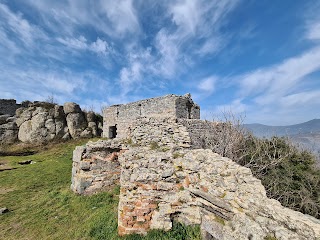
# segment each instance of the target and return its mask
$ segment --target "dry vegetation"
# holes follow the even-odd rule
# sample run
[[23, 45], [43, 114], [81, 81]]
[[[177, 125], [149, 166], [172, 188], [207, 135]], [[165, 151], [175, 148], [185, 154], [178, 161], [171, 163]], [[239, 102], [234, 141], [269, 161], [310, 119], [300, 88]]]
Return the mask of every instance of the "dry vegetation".
[[215, 133], [206, 136], [206, 144], [214, 151], [224, 156], [232, 159], [241, 165], [250, 168], [253, 174], [261, 180], [266, 189], [268, 197], [279, 200], [283, 205], [292, 209], [320, 218], [320, 170], [315, 164], [316, 157], [310, 151], [304, 150], [291, 143], [287, 138], [272, 137], [271, 139], [260, 139], [254, 136], [243, 128], [242, 119], [230, 113], [224, 114], [218, 121], [223, 122], [215, 129]]

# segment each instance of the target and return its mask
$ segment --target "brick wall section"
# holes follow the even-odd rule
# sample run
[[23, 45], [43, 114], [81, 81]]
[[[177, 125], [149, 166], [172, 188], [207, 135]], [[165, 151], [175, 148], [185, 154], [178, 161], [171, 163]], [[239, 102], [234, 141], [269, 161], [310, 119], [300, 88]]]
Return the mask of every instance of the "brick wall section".
[[2, 115], [7, 114], [11, 116], [15, 115], [15, 111], [21, 106], [18, 104], [16, 104], [16, 100], [12, 99], [0, 99], [0, 115]]
[[[173, 167], [173, 158], [172, 153], [153, 150], [138, 151], [130, 150], [120, 157], [120, 161], [122, 168], [121, 178], [120, 199], [118, 209], [118, 232], [120, 236], [134, 233], [145, 234], [151, 229], [158, 229], [169, 230], [172, 226], [172, 218], [174, 213], [181, 212], [181, 216], [183, 216], [190, 219], [190, 223], [195, 223], [200, 224], [200, 216], [197, 212], [198, 207], [186, 207], [192, 202], [186, 203], [180, 201], [187, 192], [183, 192], [184, 185], [186, 188], [190, 182], [185, 180], [186, 176], [177, 176], [174, 172], [180, 170]], [[195, 213], [188, 215], [187, 211]], [[162, 212], [166, 212], [165, 216]], [[183, 210], [188, 208], [188, 211]]]

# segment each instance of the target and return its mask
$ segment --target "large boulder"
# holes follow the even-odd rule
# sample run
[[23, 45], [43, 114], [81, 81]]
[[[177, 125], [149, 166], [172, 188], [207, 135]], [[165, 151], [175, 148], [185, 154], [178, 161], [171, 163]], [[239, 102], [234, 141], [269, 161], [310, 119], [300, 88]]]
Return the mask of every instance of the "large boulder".
[[42, 143], [50, 141], [56, 139], [60, 139], [67, 133], [65, 117], [62, 107], [60, 106], [47, 103], [38, 102], [33, 104], [29, 104], [30, 107], [26, 108], [21, 108], [17, 110], [17, 115], [18, 117], [16, 121], [18, 126], [19, 126], [18, 139], [23, 142]]
[[63, 109], [66, 115], [70, 114], [71, 113], [82, 113], [81, 109], [79, 105], [73, 102], [66, 102], [63, 107]]
[[70, 101], [61, 106], [56, 104], [45, 102], [32, 102], [26, 101], [19, 105], [22, 106], [16, 110], [16, 114], [13, 118], [9, 115], [0, 115], [0, 142], [12, 143], [13, 142], [19, 140], [23, 142], [38, 143], [43, 143], [54, 140], [67, 140], [71, 138], [91, 138], [97, 136], [101, 136], [101, 120], [95, 113], [91, 111], [87, 113], [82, 111], [79, 105]]
[[12, 122], [10, 118], [7, 118], [5, 122], [3, 122], [5, 123], [0, 125], [0, 142], [7, 143], [14, 143], [18, 138], [18, 128], [15, 122], [13, 120]]
[[74, 139], [80, 138], [82, 132], [86, 129], [87, 125], [84, 115], [81, 111], [80, 113], [69, 113], [66, 118], [67, 124], [71, 137]]

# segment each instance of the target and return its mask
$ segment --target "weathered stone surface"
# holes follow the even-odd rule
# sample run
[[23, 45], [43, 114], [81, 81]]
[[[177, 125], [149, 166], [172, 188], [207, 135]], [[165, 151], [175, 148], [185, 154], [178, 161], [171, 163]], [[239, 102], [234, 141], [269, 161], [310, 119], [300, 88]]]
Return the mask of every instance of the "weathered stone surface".
[[84, 117], [84, 115], [81, 111], [81, 113], [69, 113], [66, 118], [67, 124], [71, 137], [75, 139], [80, 137], [82, 132], [84, 131], [87, 125], [87, 123]]
[[24, 121], [20, 126], [18, 136], [19, 140], [23, 142], [29, 142], [36, 143], [36, 142], [40, 143], [49, 141], [54, 139], [56, 135], [55, 122], [53, 118], [52, 113], [50, 115], [50, 109], [43, 108], [41, 107], [37, 107], [34, 112], [27, 109], [28, 114], [24, 114], [33, 117], [29, 120]]
[[96, 114], [92, 111], [90, 111], [86, 113], [86, 118], [87, 122], [96, 122]]
[[101, 191], [110, 189], [119, 183], [120, 173], [120, 165], [118, 159], [119, 156], [124, 152], [125, 146], [119, 142], [111, 141], [100, 141], [96, 142], [90, 142], [83, 146], [76, 147], [73, 153], [73, 157], [72, 180], [71, 189], [75, 192], [81, 194], [90, 194]]
[[5, 114], [12, 116], [15, 114], [16, 109], [20, 107], [19, 104], [16, 104], [16, 100], [12, 99], [0, 99], [0, 115], [7, 115]]
[[9, 212], [9, 209], [5, 207], [1, 208], [0, 209], [0, 214], [3, 214]]
[[175, 95], [171, 94], [172, 95], [168, 95], [160, 97], [147, 99], [127, 104], [111, 106], [105, 109], [103, 115], [104, 119], [103, 130], [103, 136], [110, 138], [115, 137], [110, 130], [110, 128], [117, 126], [117, 132], [116, 137], [121, 138], [127, 138], [127, 133], [126, 129], [130, 124], [138, 119], [147, 117], [148, 118], [175, 118], [200, 119], [200, 107], [196, 104], [192, 100], [190, 95], [180, 96]]
[[[138, 147], [129, 150], [119, 158], [121, 165], [121, 190], [119, 208], [119, 227], [122, 235], [134, 232], [144, 233], [153, 228], [167, 230], [171, 228], [173, 218], [186, 224], [198, 224], [202, 223], [201, 228], [207, 239], [263, 239], [268, 236], [274, 236], [278, 239], [317, 239], [320, 235], [320, 221], [310, 217], [283, 207], [275, 200], [268, 199], [264, 188], [258, 180], [254, 178], [248, 169], [240, 166], [228, 159], [220, 156], [209, 150], [197, 150], [183, 149], [184, 156], [180, 158], [174, 158], [174, 152], [149, 151], [145, 148]], [[157, 208], [148, 210], [151, 214], [150, 220], [145, 220], [143, 226], [138, 228], [127, 221], [127, 216], [131, 216], [134, 211], [137, 220], [141, 216], [137, 212], [139, 199], [146, 199], [150, 202], [157, 202]], [[185, 178], [181, 180], [169, 177], [167, 173], [172, 165], [174, 169], [173, 177], [178, 172], [185, 172]], [[132, 181], [132, 175], [140, 173], [140, 168], [144, 179], [151, 179], [141, 183], [136, 179]], [[156, 172], [154, 165], [150, 165], [150, 159], [158, 158], [167, 160], [157, 162]], [[191, 161], [200, 168], [196, 172], [187, 166]], [[245, 181], [240, 180], [245, 177]]]
[[[101, 132], [98, 127], [100, 123], [94, 112], [89, 112], [86, 116], [91, 121], [87, 123], [85, 114], [76, 103], [66, 103], [64, 107], [55, 104], [44, 102], [25, 102], [12, 108], [16, 109], [16, 115], [12, 117], [8, 114], [0, 115], [0, 142], [11, 143], [18, 141], [33, 143], [44, 143], [49, 141], [62, 139], [63, 140], [67, 140], [71, 138], [77, 138], [81, 137], [86, 138], [90, 138], [96, 136], [101, 136]], [[2, 103], [0, 99], [0, 108]], [[66, 114], [64, 111], [65, 108]]]
[[18, 132], [18, 128], [16, 124], [13, 120], [9, 115], [0, 115], [1, 120], [0, 129], [0, 142], [9, 143], [13, 143], [16, 141], [17, 141]]
[[11, 116], [7, 114], [3, 115], [0, 115], [0, 125], [6, 123], [8, 118]]
[[64, 112], [65, 114], [74, 113], [82, 113], [81, 109], [79, 105], [73, 102], [66, 102], [63, 107]]
[[[200, 224], [203, 239], [263, 239], [268, 236], [280, 239], [311, 239], [315, 240], [320, 237], [320, 221], [316, 219], [283, 207], [278, 201], [267, 198], [265, 190], [258, 179], [254, 178], [250, 170], [237, 164], [229, 159], [221, 156], [207, 149], [192, 149], [191, 139], [186, 127], [174, 119], [162, 118], [141, 118], [139, 123], [131, 124], [129, 138], [121, 140], [117, 139], [88, 144], [84, 147], [76, 149], [73, 162], [72, 184], [71, 188], [77, 193], [86, 194], [102, 191], [118, 181], [120, 176], [120, 192], [118, 212], [118, 231], [120, 235], [135, 233], [145, 234], [151, 229], [171, 229], [173, 220], [188, 224]], [[121, 148], [129, 148], [123, 153], [114, 155], [110, 153]], [[119, 144], [119, 140], [128, 145]]]

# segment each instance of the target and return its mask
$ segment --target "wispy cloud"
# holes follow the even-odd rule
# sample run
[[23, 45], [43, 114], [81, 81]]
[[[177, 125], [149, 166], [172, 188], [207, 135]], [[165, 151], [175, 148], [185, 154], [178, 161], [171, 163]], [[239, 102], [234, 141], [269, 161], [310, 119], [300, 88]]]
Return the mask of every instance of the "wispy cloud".
[[237, 77], [237, 81], [239, 82], [240, 86], [241, 95], [243, 98], [248, 96], [253, 97], [256, 102], [261, 105], [270, 104], [277, 101], [281, 97], [293, 92], [299, 90], [299, 84], [306, 81], [305, 77], [314, 72], [320, 70], [320, 47], [316, 47], [298, 56], [287, 59], [281, 63], [269, 67], [256, 69], [256, 70]]
[[80, 38], [66, 38], [64, 39], [60, 37], [57, 38], [57, 41], [63, 44], [69, 48], [71, 51], [72, 49], [79, 50], [86, 50], [94, 52], [98, 54], [102, 54], [105, 55], [108, 53], [109, 47], [108, 43], [106, 41], [102, 40], [99, 37], [95, 42], [89, 43], [88, 43], [87, 39], [83, 36], [78, 37]]
[[205, 78], [200, 81], [198, 86], [197, 87], [199, 90], [207, 94], [209, 94], [213, 93], [215, 89], [215, 85], [218, 79], [216, 76], [212, 76]]
[[[312, 18], [311, 19], [307, 18], [306, 31], [306, 36], [305, 36], [307, 39], [315, 41], [320, 40], [320, 18], [317, 14], [317, 16]], [[320, 10], [320, 7], [319, 8]]]
[[28, 45], [29, 47], [34, 44], [35, 39], [40, 38], [46, 38], [46, 36], [43, 31], [36, 26], [33, 25], [29, 23], [29, 21], [24, 18], [23, 17], [22, 13], [15, 13], [9, 9], [6, 5], [0, 3], [0, 19], [3, 19], [0, 22], [2, 26], [3, 30], [9, 31], [17, 35], [21, 42], [22, 43]]
[[94, 2], [89, 2], [85, 0], [76, 0], [78, 1], [71, 0], [66, 2], [59, 0], [55, 1], [45, 0], [25, 0], [30, 5], [36, 8], [43, 18], [45, 23], [52, 31], [56, 32], [62, 29], [64, 34], [69, 35], [74, 35], [78, 30], [79, 26], [89, 26], [102, 32], [113, 38], [122, 38], [126, 36], [126, 34], [135, 34], [139, 29], [139, 23], [136, 11], [133, 5], [133, 0], [120, 0], [115, 3], [112, 1], [108, 1], [98, 0]]

